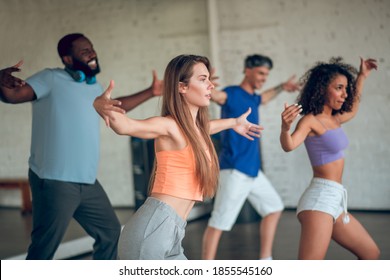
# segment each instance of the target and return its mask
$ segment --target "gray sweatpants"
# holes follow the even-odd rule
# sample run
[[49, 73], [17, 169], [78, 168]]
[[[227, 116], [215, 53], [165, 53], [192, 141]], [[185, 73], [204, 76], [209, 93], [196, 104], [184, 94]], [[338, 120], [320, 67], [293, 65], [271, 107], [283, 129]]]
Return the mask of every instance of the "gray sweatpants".
[[165, 203], [153, 198], [149, 197], [125, 225], [120, 236], [118, 246], [118, 253], [119, 259], [140, 260], [186, 260], [182, 246], [182, 241], [185, 235], [185, 231], [186, 221], [179, 217], [173, 208]]

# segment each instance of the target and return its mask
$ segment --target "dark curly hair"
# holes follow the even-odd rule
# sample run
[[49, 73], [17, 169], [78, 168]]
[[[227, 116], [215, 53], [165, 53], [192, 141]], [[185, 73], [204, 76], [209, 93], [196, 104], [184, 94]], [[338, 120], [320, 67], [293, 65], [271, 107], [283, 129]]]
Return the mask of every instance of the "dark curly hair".
[[317, 62], [314, 67], [307, 71], [300, 79], [300, 81], [303, 85], [302, 89], [297, 99], [297, 103], [302, 105], [302, 114], [305, 115], [311, 113], [315, 115], [322, 113], [326, 100], [328, 86], [336, 76], [341, 75], [345, 76], [347, 79], [347, 86], [346, 91], [348, 95], [340, 110], [333, 110], [332, 115], [337, 113], [350, 112], [354, 101], [356, 97], [356, 90], [355, 85], [356, 77], [358, 72], [356, 68], [351, 65], [344, 63], [342, 57], [332, 57], [329, 61], [329, 63]]

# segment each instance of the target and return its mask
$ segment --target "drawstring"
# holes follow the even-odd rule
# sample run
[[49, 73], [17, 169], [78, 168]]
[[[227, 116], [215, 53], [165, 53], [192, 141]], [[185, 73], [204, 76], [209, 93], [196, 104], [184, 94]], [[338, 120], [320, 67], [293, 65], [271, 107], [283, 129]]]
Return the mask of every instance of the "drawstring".
[[344, 187], [343, 189], [343, 196], [342, 200], [344, 211], [343, 223], [346, 224], [348, 224], [350, 222], [350, 218], [347, 211], [347, 191]]

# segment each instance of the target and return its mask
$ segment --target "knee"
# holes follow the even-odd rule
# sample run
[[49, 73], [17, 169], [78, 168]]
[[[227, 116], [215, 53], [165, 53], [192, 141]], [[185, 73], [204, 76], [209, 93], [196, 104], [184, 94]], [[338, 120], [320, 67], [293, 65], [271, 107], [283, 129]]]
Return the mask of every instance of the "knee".
[[380, 255], [380, 250], [377, 246], [373, 246], [373, 247], [366, 251], [366, 253], [359, 259], [368, 260], [375, 260], [379, 259]]
[[379, 248], [377, 246], [375, 253], [375, 259], [379, 259], [381, 253]]
[[121, 226], [119, 223], [118, 225], [111, 227], [111, 228], [104, 231], [100, 232], [99, 237], [102, 241], [109, 243], [117, 243], [117, 242], [119, 239], [121, 232]]
[[375, 248], [372, 249], [370, 253], [369, 259], [375, 260], [379, 259], [380, 255], [380, 253], [381, 253], [379, 248], [376, 245]]

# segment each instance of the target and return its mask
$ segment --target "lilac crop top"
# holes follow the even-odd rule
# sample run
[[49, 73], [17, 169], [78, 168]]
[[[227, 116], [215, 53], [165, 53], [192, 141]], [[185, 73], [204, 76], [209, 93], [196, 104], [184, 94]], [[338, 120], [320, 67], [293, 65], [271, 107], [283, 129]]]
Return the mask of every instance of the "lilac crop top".
[[347, 148], [349, 142], [347, 137], [342, 128], [338, 127], [339, 128], [327, 130], [324, 134], [320, 135], [310, 136], [306, 137], [304, 142], [312, 166], [318, 166], [326, 164], [337, 160], [344, 157], [344, 152], [343, 150]]

